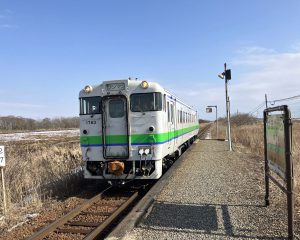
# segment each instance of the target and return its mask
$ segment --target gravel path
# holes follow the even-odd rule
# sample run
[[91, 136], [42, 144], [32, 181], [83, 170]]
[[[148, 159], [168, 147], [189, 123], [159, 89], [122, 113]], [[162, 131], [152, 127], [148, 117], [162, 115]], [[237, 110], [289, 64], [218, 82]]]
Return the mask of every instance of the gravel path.
[[152, 207], [139, 225], [125, 239], [284, 239], [287, 235], [287, 222], [285, 202], [285, 195], [277, 188], [271, 185], [271, 206], [264, 208], [264, 188], [263, 159], [259, 161], [251, 156], [236, 152], [227, 152], [227, 142], [212, 140], [203, 140], [193, 145], [187, 156], [155, 201]]

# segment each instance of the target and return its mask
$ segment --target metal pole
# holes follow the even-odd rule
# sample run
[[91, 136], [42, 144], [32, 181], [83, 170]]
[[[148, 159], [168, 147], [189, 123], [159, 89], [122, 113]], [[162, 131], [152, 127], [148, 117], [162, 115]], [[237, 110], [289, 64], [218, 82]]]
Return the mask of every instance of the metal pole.
[[217, 106], [216, 107], [216, 122], [217, 136], [217, 140], [218, 138], [218, 119]]
[[266, 130], [267, 118], [268, 114], [265, 110], [264, 112], [264, 149], [265, 167], [265, 205], [268, 206], [269, 206], [269, 171], [269, 166], [267, 156], [267, 137]]
[[6, 206], [6, 196], [5, 183], [4, 172], [3, 167], [0, 167], [1, 169], [1, 174], [2, 184], [3, 200], [3, 213], [5, 216], [7, 211]]
[[265, 103], [267, 109], [268, 107], [267, 98], [267, 94], [265, 94]]
[[226, 105], [227, 121], [227, 132], [229, 147], [229, 151], [232, 151], [231, 133], [230, 118], [230, 101], [228, 95], [228, 86], [227, 88], [228, 81], [226, 75], [226, 63], [224, 63], [224, 67], [225, 71], [224, 69], [225, 79], [225, 85], [226, 101]]
[[289, 239], [294, 239], [294, 211], [293, 180], [293, 166], [291, 154], [291, 124], [292, 126], [291, 119], [291, 115], [289, 110], [286, 105], [285, 107], [284, 105], [285, 115], [284, 123], [285, 131], [285, 140], [286, 162], [286, 170], [287, 190], [287, 194], [288, 226], [288, 235]]

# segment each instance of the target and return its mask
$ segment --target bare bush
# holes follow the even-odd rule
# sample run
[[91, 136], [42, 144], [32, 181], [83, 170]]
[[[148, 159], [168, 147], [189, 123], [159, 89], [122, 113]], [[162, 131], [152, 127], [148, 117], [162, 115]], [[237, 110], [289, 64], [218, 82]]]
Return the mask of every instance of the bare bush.
[[[249, 114], [245, 113], [238, 113], [231, 115], [230, 120], [231, 125], [234, 126], [238, 126], [249, 125], [254, 124], [260, 121], [260, 119], [258, 119], [255, 117]], [[227, 123], [227, 118], [225, 117], [223, 118], [219, 118], [219, 122], [222, 123]]]

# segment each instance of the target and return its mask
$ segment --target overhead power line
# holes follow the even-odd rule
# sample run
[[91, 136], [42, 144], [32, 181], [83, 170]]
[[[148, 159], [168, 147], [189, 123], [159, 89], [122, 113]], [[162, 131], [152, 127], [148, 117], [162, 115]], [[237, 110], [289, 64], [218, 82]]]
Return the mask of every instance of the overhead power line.
[[256, 112], [260, 109], [265, 106], [265, 102], [263, 102], [257, 106], [247, 114], [251, 115]]
[[296, 95], [296, 96], [286, 98], [278, 99], [270, 101], [268, 101], [269, 103], [273, 105], [277, 102], [288, 101], [300, 98], [300, 95]]

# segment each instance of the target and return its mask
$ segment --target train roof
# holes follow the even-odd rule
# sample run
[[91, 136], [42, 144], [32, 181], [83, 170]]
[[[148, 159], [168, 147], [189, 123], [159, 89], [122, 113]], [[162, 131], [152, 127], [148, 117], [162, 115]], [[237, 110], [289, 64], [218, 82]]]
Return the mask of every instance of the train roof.
[[[108, 85], [116, 83], [124, 83], [124, 89], [116, 92], [122, 92], [122, 94], [129, 95], [133, 93], [138, 93], [157, 92], [161, 92], [166, 93], [169, 98], [182, 104], [191, 109], [196, 110], [192, 107], [186, 104], [179, 98], [174, 94], [164, 88], [158, 83], [145, 80], [119, 79], [121, 80], [110, 80], [104, 81], [100, 84], [92, 85], [87, 85], [92, 88], [92, 92], [87, 92], [83, 88], [79, 93], [79, 97], [86, 97], [101, 96], [106, 95]], [[149, 85], [146, 89], [144, 89], [140, 86], [143, 81], [147, 81]]]

